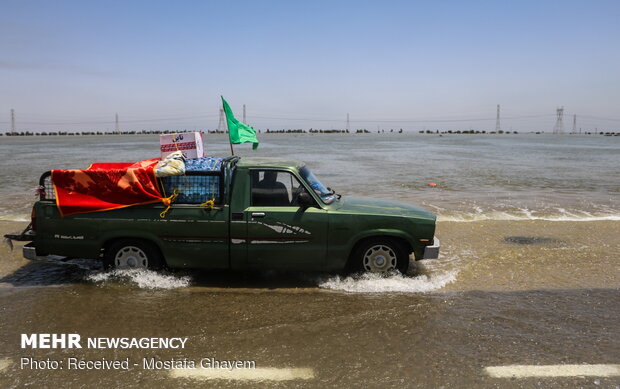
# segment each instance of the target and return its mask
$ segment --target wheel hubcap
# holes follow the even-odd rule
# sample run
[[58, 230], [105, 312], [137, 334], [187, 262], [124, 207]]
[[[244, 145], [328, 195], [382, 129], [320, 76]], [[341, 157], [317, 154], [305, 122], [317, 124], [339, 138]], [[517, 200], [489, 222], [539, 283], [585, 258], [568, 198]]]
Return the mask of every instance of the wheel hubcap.
[[144, 251], [137, 247], [133, 246], [126, 246], [117, 252], [115, 259], [115, 266], [117, 269], [138, 268], [148, 268], [148, 258], [144, 252]]
[[397, 256], [393, 249], [385, 245], [374, 245], [367, 250], [363, 258], [363, 266], [366, 271], [376, 273], [385, 273], [396, 269], [397, 261]]

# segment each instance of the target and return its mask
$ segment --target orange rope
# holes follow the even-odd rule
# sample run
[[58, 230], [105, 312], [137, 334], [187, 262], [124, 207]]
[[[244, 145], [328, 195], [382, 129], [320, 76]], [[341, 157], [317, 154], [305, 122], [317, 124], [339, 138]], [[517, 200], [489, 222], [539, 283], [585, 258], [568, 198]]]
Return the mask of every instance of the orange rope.
[[160, 218], [165, 218], [165, 217], [167, 213], [170, 209], [173, 202], [176, 198], [178, 196], [178, 192], [177, 188], [175, 188], [173, 193], [171, 196], [162, 198], [161, 200], [162, 202], [166, 207], [164, 211], [160, 213]]
[[212, 199], [200, 204], [201, 207], [206, 207], [210, 209], [213, 209], [215, 204], [215, 184], [212, 184]]

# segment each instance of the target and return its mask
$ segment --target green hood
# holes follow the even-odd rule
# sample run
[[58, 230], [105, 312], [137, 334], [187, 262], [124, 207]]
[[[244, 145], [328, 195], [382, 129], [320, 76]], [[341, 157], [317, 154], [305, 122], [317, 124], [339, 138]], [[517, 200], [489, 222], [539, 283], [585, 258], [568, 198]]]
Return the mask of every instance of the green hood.
[[342, 197], [336, 206], [338, 211], [363, 214], [398, 216], [413, 217], [435, 221], [436, 217], [433, 213], [421, 207], [415, 205], [402, 202], [356, 197]]

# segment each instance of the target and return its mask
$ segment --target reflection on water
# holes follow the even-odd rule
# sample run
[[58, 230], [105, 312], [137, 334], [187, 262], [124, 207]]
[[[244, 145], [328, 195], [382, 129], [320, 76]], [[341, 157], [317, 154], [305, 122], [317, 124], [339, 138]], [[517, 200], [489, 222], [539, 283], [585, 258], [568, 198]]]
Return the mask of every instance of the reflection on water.
[[557, 241], [553, 238], [539, 237], [534, 237], [514, 236], [510, 236], [505, 238], [504, 237], [504, 241], [511, 243], [522, 245], [528, 245], [546, 243], [554, 243]]
[[364, 293], [384, 293], [388, 292], [411, 293], [421, 293], [435, 291], [456, 280], [457, 273], [456, 259], [443, 256], [438, 260], [412, 261], [407, 275], [396, 272], [389, 274], [354, 274], [346, 276], [320, 273], [268, 271], [257, 271], [251, 272], [180, 270], [158, 272], [146, 269], [130, 269], [104, 270], [100, 261], [89, 259], [66, 259], [62, 257], [50, 256], [34, 262], [30, 262], [13, 273], [0, 278], [0, 283], [18, 286], [69, 285], [75, 283], [91, 283], [101, 287], [117, 287], [166, 290], [190, 287], [218, 289], [223, 288], [276, 290], [280, 289], [319, 288], [327, 290]]

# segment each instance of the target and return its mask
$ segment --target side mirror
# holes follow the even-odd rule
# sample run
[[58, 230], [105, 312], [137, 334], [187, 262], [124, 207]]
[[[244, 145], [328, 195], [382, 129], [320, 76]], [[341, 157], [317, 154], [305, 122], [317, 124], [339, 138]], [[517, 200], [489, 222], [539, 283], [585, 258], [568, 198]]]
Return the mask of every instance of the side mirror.
[[305, 208], [310, 207], [315, 205], [315, 202], [311, 195], [305, 191], [302, 191], [298, 196], [298, 203], [300, 206]]

